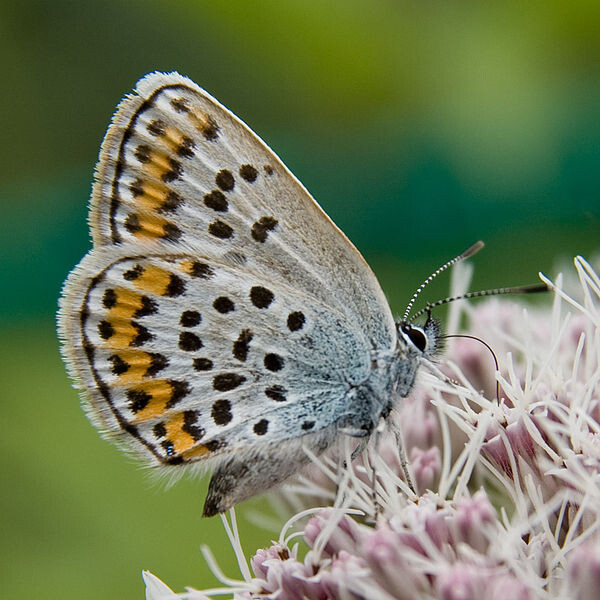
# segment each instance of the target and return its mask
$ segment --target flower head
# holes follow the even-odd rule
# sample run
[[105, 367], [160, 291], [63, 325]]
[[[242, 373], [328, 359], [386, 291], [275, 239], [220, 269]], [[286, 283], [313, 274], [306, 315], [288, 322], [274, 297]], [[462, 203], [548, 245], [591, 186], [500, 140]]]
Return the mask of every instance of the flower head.
[[[578, 286], [545, 280], [555, 292], [553, 307], [525, 307], [512, 301], [489, 300], [477, 306], [455, 305], [448, 322], [458, 324], [461, 310], [468, 317], [469, 333], [484, 339], [498, 358], [500, 367], [495, 379], [489, 351], [470, 339], [451, 339], [444, 363], [428, 366], [411, 398], [401, 402], [391, 418], [389, 435], [378, 438], [351, 468], [343, 468], [344, 461], [326, 454], [293, 488], [310, 499], [336, 497], [332, 507], [304, 511], [289, 523], [297, 524], [309, 516], [302, 529], [307, 552], [301, 559], [298, 544], [291, 546], [286, 525], [277, 543], [257, 551], [251, 561], [252, 574], [245, 568], [244, 581], [227, 584], [236, 598], [266, 597], [292, 599], [416, 599], [467, 600], [480, 598], [529, 600], [571, 597], [583, 600], [597, 598], [600, 575], [600, 280], [586, 260], [575, 258]], [[398, 442], [403, 437], [416, 492], [411, 491], [404, 478]], [[229, 529], [234, 546], [238, 544], [234, 527]], [[341, 455], [348, 457], [351, 449], [346, 444]]]

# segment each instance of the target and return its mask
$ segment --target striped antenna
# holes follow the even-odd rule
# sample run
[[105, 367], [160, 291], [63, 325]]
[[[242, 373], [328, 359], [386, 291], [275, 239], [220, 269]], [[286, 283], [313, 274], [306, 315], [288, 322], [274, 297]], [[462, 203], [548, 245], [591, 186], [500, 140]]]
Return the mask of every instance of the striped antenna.
[[490, 296], [510, 294], [524, 294], [546, 292], [550, 289], [545, 283], [537, 284], [514, 287], [500, 288], [470, 292], [454, 297], [449, 297], [432, 303], [428, 303], [425, 307], [414, 314], [408, 322], [411, 323], [422, 314], [430, 312], [432, 308], [453, 302], [458, 300]]
[[[413, 295], [405, 311], [402, 321], [404, 324], [407, 320], [414, 303], [424, 288], [441, 273], [458, 262], [470, 257], [475, 254], [484, 247], [484, 243], [482, 241], [478, 241], [463, 252], [440, 267], [427, 278], [417, 289]], [[419, 314], [423, 314], [421, 310]]]

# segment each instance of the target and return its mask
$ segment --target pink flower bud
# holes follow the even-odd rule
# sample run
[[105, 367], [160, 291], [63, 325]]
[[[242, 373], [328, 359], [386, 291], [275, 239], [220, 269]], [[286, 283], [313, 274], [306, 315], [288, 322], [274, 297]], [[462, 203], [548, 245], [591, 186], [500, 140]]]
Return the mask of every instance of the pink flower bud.
[[485, 527], [491, 523], [496, 522], [496, 513], [487, 496], [481, 489], [470, 499], [464, 499], [458, 504], [455, 515], [453, 520], [455, 525], [457, 538], [468, 544], [473, 548], [483, 554], [485, 553], [489, 544], [488, 536], [485, 533]]
[[589, 542], [579, 546], [572, 551], [569, 556], [569, 578], [570, 582], [569, 591], [573, 600], [597, 600], [600, 593], [600, 545]]
[[436, 587], [441, 600], [479, 600], [485, 598], [482, 594], [482, 576], [473, 566], [460, 564], [457, 564], [438, 574], [436, 583]]
[[290, 557], [288, 549], [278, 544], [273, 544], [272, 546], [266, 549], [259, 549], [250, 561], [252, 569], [256, 577], [263, 579], [267, 579], [267, 572], [269, 568], [269, 561], [286, 560]]
[[312, 548], [315, 542], [325, 527], [331, 526], [332, 520], [336, 522], [335, 526], [328, 536], [327, 542], [324, 548], [325, 555], [332, 556], [344, 549], [352, 552], [362, 541], [365, 535], [358, 524], [347, 516], [331, 509], [324, 509], [318, 513], [318, 515], [310, 519], [304, 530], [304, 537], [307, 544]]
[[440, 474], [441, 468], [441, 456], [439, 447], [433, 447], [426, 450], [416, 447], [412, 447], [410, 455], [410, 462], [414, 476], [417, 489], [422, 492], [428, 489], [434, 489]]
[[425, 574], [409, 566], [404, 557], [406, 550], [402, 543], [400, 536], [387, 527], [379, 529], [364, 542], [364, 555], [367, 563], [371, 569], [373, 579], [385, 590], [399, 600], [413, 600], [419, 597], [423, 591], [430, 589], [429, 582]]

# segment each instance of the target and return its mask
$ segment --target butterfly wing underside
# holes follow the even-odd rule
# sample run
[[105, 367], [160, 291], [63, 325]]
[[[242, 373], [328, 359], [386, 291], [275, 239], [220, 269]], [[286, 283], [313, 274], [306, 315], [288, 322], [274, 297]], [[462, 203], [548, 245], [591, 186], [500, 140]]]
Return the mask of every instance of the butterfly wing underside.
[[[393, 319], [375, 276], [362, 257], [269, 148], [236, 117], [195, 84], [181, 75], [153, 73], [140, 81], [134, 93], [122, 101], [103, 142], [92, 197], [90, 220], [94, 247], [66, 281], [59, 320], [66, 361], [86, 399], [92, 420], [113, 438], [159, 465], [201, 464], [220, 456], [221, 487], [232, 494], [227, 477], [238, 486], [244, 470], [247, 480], [244, 498], [252, 487], [272, 485], [296, 470], [302, 442], [310, 442], [317, 450], [326, 447], [336, 420], [344, 414], [347, 386], [369, 376], [371, 349], [389, 349], [395, 340]], [[282, 477], [251, 475], [246, 464], [266, 465]], [[210, 514], [227, 507], [214, 497]]]

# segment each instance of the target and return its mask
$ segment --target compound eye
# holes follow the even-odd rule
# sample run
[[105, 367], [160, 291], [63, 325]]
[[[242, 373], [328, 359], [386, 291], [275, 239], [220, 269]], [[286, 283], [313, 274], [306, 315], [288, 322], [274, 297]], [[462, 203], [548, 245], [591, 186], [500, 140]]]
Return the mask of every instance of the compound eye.
[[427, 345], [427, 337], [422, 329], [420, 328], [408, 325], [402, 326], [402, 330], [405, 334], [411, 341], [415, 347], [419, 349], [421, 352], [425, 352]]

